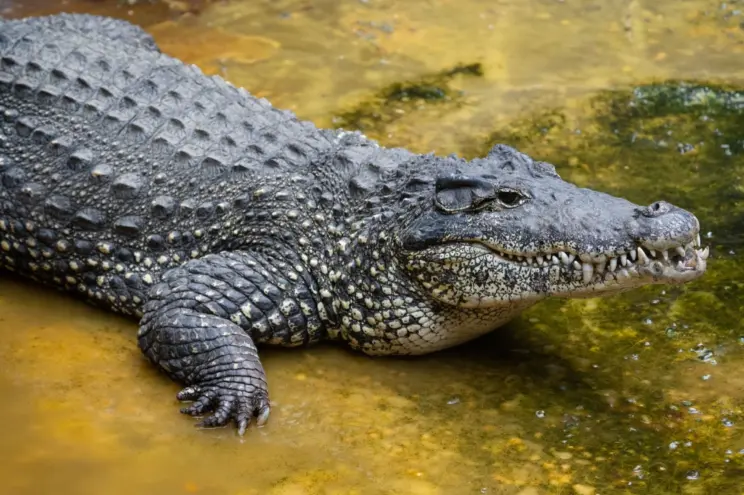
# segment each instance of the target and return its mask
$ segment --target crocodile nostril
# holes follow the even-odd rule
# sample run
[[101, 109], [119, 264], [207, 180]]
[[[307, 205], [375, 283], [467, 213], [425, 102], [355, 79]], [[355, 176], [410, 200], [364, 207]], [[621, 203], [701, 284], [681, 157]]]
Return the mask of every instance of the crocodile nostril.
[[673, 208], [671, 204], [665, 201], [658, 201], [653, 203], [648, 207], [643, 212], [645, 216], [652, 217], [657, 217], [662, 215], [668, 212]]

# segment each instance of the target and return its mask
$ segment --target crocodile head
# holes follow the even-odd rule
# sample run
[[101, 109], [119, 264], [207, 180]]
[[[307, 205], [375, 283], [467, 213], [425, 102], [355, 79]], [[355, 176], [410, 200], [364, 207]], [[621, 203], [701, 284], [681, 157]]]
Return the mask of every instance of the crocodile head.
[[705, 272], [708, 249], [700, 249], [699, 222], [693, 214], [662, 201], [641, 207], [624, 199], [576, 186], [561, 179], [552, 165], [536, 161], [506, 146], [496, 145], [486, 158], [467, 161], [438, 160], [436, 177], [424, 187], [417, 187], [417, 211], [407, 218], [406, 227], [398, 239], [404, 265], [421, 287], [440, 302], [470, 308], [489, 307], [509, 301], [528, 303], [548, 296], [593, 297], [655, 283], [675, 284], [693, 280]]

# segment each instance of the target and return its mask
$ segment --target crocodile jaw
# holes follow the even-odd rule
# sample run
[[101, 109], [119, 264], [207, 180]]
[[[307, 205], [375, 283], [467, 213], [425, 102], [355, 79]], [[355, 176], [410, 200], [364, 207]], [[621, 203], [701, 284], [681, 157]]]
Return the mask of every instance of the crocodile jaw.
[[408, 268], [437, 301], [463, 308], [485, 308], [520, 302], [534, 302], [547, 297], [569, 297], [576, 298], [602, 296], [652, 284], [679, 284], [688, 282], [701, 276], [706, 272], [709, 247], [701, 248], [697, 234], [694, 241], [668, 250], [657, 250], [641, 245], [615, 257], [608, 257], [603, 254], [573, 253], [561, 251], [548, 255], [516, 255], [504, 252], [482, 242], [453, 242], [426, 249], [425, 262], [418, 255], [409, 259]]

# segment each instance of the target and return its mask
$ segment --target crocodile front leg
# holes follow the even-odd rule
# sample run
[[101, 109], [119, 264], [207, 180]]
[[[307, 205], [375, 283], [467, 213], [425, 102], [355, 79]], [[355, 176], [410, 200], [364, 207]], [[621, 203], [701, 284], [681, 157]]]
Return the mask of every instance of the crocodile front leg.
[[165, 273], [160, 283], [153, 287], [141, 321], [138, 342], [145, 355], [175, 380], [187, 386], [176, 396], [180, 400], [194, 400], [193, 404], [181, 412], [195, 416], [214, 411], [199, 423], [204, 426], [223, 426], [233, 419], [241, 435], [255, 414], [259, 426], [267, 421], [270, 409], [266, 377], [254, 342], [296, 346], [319, 340], [321, 325], [312, 295], [313, 289], [311, 281], [304, 279], [285, 261], [273, 260], [263, 255], [241, 252], [227, 252], [193, 260]]

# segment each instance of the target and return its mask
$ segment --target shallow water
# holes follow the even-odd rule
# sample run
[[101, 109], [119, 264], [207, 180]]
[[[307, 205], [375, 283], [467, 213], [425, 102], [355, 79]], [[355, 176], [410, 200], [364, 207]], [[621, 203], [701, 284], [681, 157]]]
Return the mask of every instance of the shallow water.
[[744, 494], [744, 335], [742, 285], [744, 278], [744, 92], [744, 14], [744, 3], [697, 0], [610, 1], [438, 0], [159, 2], [117, 7], [116, 1], [4, 1], [7, 16], [73, 11], [104, 13], [136, 21], [154, 33], [161, 48], [320, 124], [359, 127], [385, 144], [471, 156], [482, 155], [493, 142], [504, 142], [556, 165], [563, 178], [644, 204], [663, 198], [696, 212], [713, 252], [706, 277], [683, 287], [656, 286], [601, 300], [550, 301], [537, 305], [508, 327], [471, 345], [416, 359], [372, 359], [332, 346], [262, 352], [274, 406], [269, 424], [238, 439], [232, 429], [200, 430], [177, 412], [176, 386], [141, 358], [134, 339], [136, 324], [18, 280], [0, 279], [0, 494], [50, 493], [361, 494], [675, 494]]

